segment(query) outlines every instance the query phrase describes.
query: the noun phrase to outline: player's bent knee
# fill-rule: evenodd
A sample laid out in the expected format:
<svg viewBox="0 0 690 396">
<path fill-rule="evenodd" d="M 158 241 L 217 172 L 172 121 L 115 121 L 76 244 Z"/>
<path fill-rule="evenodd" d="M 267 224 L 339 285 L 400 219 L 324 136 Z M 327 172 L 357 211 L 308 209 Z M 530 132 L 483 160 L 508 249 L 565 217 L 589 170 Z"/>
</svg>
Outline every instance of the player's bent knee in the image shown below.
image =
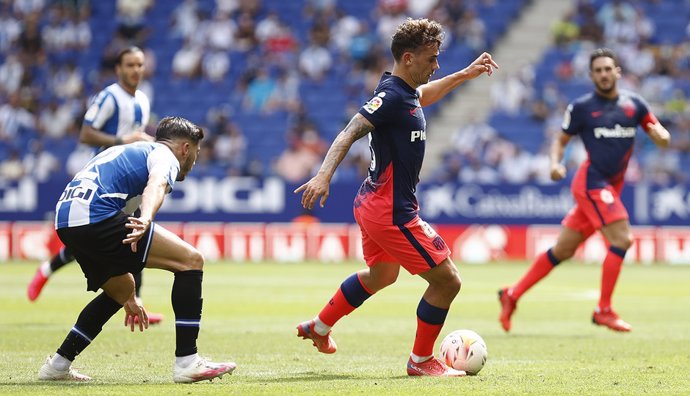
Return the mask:
<svg viewBox="0 0 690 396">
<path fill-rule="evenodd" d="M 119 304 L 124 305 L 134 293 L 135 289 L 135 282 L 133 277 L 130 273 L 113 277 L 112 277 L 105 282 L 101 287 L 108 296 Z"/>
<path fill-rule="evenodd" d="M 202 253 L 198 250 L 194 249 L 189 253 L 189 258 L 187 261 L 188 266 L 188 270 L 202 270 L 204 265 L 205 260 Z"/>
</svg>

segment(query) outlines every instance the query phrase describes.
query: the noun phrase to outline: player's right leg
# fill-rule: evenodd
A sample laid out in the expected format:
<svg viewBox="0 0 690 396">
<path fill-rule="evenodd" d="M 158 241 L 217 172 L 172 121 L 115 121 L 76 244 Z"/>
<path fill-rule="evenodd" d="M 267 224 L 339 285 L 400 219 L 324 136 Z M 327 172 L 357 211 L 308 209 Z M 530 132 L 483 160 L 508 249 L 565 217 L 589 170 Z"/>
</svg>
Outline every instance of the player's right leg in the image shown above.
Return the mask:
<svg viewBox="0 0 690 396">
<path fill-rule="evenodd" d="M 574 254 L 577 248 L 592 232 L 587 231 L 584 233 L 576 230 L 568 226 L 564 226 L 561 231 L 556 243 L 552 248 L 539 255 L 527 271 L 518 282 L 511 286 L 500 289 L 498 293 L 499 302 L 501 306 L 501 311 L 499 317 L 499 321 L 502 327 L 506 332 L 510 331 L 512 324 L 511 319 L 516 309 L 517 302 L 522 295 L 545 277 L 561 262 L 571 258 Z"/>
<path fill-rule="evenodd" d="M 52 274 L 60 268 L 74 260 L 74 257 L 69 249 L 63 246 L 56 255 L 55 255 L 48 261 L 43 262 L 38 268 L 27 289 L 27 295 L 30 301 L 35 301 L 39 296 L 43 288 Z"/>
<path fill-rule="evenodd" d="M 601 232 L 608 241 L 610 246 L 602 265 L 602 272 L 600 298 L 598 305 L 592 315 L 592 322 L 597 325 L 605 326 L 612 330 L 622 332 L 628 332 L 632 330 L 632 326 L 626 322 L 622 320 L 612 308 L 611 300 L 623 263 L 627 251 L 632 244 L 632 234 L 628 220 L 615 221 L 602 227 Z"/>
<path fill-rule="evenodd" d="M 234 362 L 215 363 L 198 356 L 196 342 L 199 332 L 202 309 L 202 285 L 204 258 L 198 250 L 173 233 L 156 224 L 153 228 L 153 236 L 145 267 L 163 269 L 173 272 L 175 277 L 171 295 L 172 304 L 175 315 L 176 341 L 175 355 L 176 359 L 173 368 L 173 381 L 178 382 L 194 382 L 216 378 L 232 372 L 237 366 Z"/>
<path fill-rule="evenodd" d="M 407 374 L 411 376 L 450 376 L 454 377 L 465 376 L 466 372 L 448 367 L 444 362 L 433 356 L 434 345 L 444 325 L 451 303 L 459 292 L 461 287 L 461 280 L 457 268 L 449 257 L 439 264 L 425 272 L 419 273 L 429 284 L 419 303 L 417 310 L 417 327 L 413 349 L 407 364 Z"/>
</svg>

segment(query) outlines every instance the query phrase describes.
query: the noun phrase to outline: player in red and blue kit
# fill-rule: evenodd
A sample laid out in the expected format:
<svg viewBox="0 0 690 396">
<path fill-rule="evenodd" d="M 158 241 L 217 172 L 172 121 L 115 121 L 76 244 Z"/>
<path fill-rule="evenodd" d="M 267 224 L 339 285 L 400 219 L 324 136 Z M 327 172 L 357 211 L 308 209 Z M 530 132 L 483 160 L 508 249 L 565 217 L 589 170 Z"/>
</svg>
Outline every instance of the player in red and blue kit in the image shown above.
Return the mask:
<svg viewBox="0 0 690 396">
<path fill-rule="evenodd" d="M 501 312 L 499 319 L 504 330 L 509 331 L 511 327 L 511 319 L 519 298 L 561 262 L 572 257 L 579 245 L 598 229 L 609 243 L 609 250 L 603 262 L 600 298 L 592 317 L 592 323 L 625 333 L 632 330 L 631 326 L 620 318 L 611 307 L 611 299 L 626 252 L 632 244 L 632 235 L 627 211 L 620 199 L 626 169 L 632 153 L 637 126 L 641 126 L 657 147 L 669 147 L 670 135 L 651 112 L 647 104 L 639 95 L 626 91 L 617 89 L 617 81 L 622 74 L 616 56 L 611 50 L 603 48 L 594 51 L 590 57 L 590 77 L 595 86 L 595 91 L 576 100 L 567 108 L 562 127 L 563 131 L 554 141 L 551 150 L 551 178 L 556 181 L 565 177 L 567 169 L 561 164 L 565 147 L 573 136 L 580 135 L 588 154 L 588 159 L 581 164 L 572 182 L 572 191 L 576 204 L 562 221 L 563 227 L 555 246 L 540 255 L 526 273 L 515 285 L 501 289 L 499 293 Z"/>
<path fill-rule="evenodd" d="M 441 79 L 429 82 L 431 75 L 439 68 L 438 57 L 443 34 L 440 24 L 426 19 L 409 19 L 397 28 L 392 40 L 391 49 L 395 62 L 392 73 L 384 73 L 371 99 L 365 104 L 333 142 L 317 175 L 294 191 L 302 193 L 302 206 L 311 209 L 319 198 L 322 207 L 329 195 L 329 183 L 337 167 L 355 141 L 369 135 L 372 158 L 368 177 L 362 185 L 354 201 L 354 216 L 361 229 L 363 250 L 367 267 L 348 277 L 316 317 L 297 326 L 297 335 L 311 340 L 321 353 L 334 353 L 337 346 L 330 336 L 331 328 L 340 319 L 354 310 L 373 294 L 396 281 L 401 266 L 410 273 L 424 278 L 429 284 L 417 308 L 417 333 L 407 367 L 408 375 L 463 376 L 464 372 L 449 368 L 433 355 L 433 347 L 445 320 L 451 303 L 460 289 L 461 283 L 457 268 L 450 258 L 450 251 L 441 237 L 418 216 L 418 204 L 414 195 L 425 151 L 426 123 L 422 108 L 439 100 L 463 82 L 486 73 L 490 75 L 497 66 L 488 53 L 484 53 L 466 68 Z"/>
</svg>

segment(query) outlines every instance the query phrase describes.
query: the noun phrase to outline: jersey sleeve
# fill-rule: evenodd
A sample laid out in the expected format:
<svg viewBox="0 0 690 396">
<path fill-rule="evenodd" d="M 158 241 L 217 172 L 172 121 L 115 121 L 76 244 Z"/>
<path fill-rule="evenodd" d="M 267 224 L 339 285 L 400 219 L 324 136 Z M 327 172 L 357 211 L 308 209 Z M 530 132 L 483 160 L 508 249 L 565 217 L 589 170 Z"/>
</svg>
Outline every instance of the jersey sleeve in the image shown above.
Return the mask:
<svg viewBox="0 0 690 396">
<path fill-rule="evenodd" d="M 640 96 L 636 96 L 635 103 L 638 108 L 638 120 L 639 124 L 646 133 L 647 131 L 647 124 L 650 123 L 655 124 L 659 121 L 651 111 L 649 104 Z"/>
<path fill-rule="evenodd" d="M 582 112 L 581 107 L 576 104 L 578 103 L 570 103 L 565 111 L 561 128 L 563 132 L 572 135 L 576 135 L 580 133 L 582 129 L 582 122 L 583 118 L 580 113 Z"/>
<path fill-rule="evenodd" d="M 88 125 L 97 130 L 101 130 L 105 124 L 113 115 L 115 111 L 116 105 L 113 95 L 103 89 L 99 94 L 88 109 L 84 117 L 84 124 Z"/>
<path fill-rule="evenodd" d="M 395 120 L 396 109 L 400 107 L 400 101 L 397 96 L 393 91 L 383 90 L 381 92 L 376 92 L 374 96 L 360 108 L 359 113 L 363 116 L 376 128 L 380 127 Z"/>
<path fill-rule="evenodd" d="M 152 150 L 147 159 L 147 166 L 149 171 L 149 175 L 154 174 L 162 174 L 167 181 L 171 189 L 173 188 L 175 182 L 180 169 L 178 160 L 167 147 L 161 146 Z"/>
</svg>

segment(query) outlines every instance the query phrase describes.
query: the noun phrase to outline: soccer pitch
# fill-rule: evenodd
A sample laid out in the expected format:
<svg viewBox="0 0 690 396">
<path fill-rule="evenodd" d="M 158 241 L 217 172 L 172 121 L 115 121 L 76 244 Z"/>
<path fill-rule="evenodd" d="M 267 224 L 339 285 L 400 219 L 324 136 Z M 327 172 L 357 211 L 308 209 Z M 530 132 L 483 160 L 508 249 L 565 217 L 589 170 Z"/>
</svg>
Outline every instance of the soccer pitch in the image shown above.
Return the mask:
<svg viewBox="0 0 690 396">
<path fill-rule="evenodd" d="M 407 378 L 405 366 L 415 333 L 417 304 L 427 283 L 402 271 L 398 282 L 371 298 L 359 309 L 339 322 L 332 333 L 339 349 L 335 355 L 318 354 L 309 342 L 296 338 L 294 325 L 315 315 L 347 275 L 362 267 L 360 263 L 253 264 L 207 263 L 204 278 L 204 306 L 199 343 L 200 354 L 216 360 L 233 360 L 239 365 L 234 374 L 223 379 L 189 385 L 173 384 L 171 369 L 174 353 L 174 316 L 169 302 L 172 275 L 160 270 L 145 270 L 143 296 L 146 308 L 166 315 L 164 322 L 142 333 L 132 333 L 121 324 L 125 315 L 118 312 L 95 341 L 74 363 L 81 372 L 94 377 L 94 382 L 83 384 L 38 382 L 36 373 L 48 354 L 53 353 L 75 321 L 80 309 L 96 295 L 85 291 L 85 282 L 76 264 L 64 268 L 51 279 L 35 304 L 26 299 L 26 286 L 34 272 L 36 263 L 0 263 L 0 394 L 146 394 L 416 394 L 690 394 L 690 267 L 654 266 L 625 266 L 613 302 L 621 317 L 633 324 L 633 333 L 619 334 L 591 324 L 590 317 L 598 297 L 600 274 L 599 267 L 566 262 L 520 301 L 511 334 L 504 334 L 497 321 L 499 309 L 495 293 L 499 287 L 514 282 L 526 268 L 524 263 L 459 266 L 464 285 L 450 312 L 441 337 L 455 329 L 469 328 L 483 336 L 489 348 L 488 362 L 478 376 L 461 378 Z"/>
</svg>

